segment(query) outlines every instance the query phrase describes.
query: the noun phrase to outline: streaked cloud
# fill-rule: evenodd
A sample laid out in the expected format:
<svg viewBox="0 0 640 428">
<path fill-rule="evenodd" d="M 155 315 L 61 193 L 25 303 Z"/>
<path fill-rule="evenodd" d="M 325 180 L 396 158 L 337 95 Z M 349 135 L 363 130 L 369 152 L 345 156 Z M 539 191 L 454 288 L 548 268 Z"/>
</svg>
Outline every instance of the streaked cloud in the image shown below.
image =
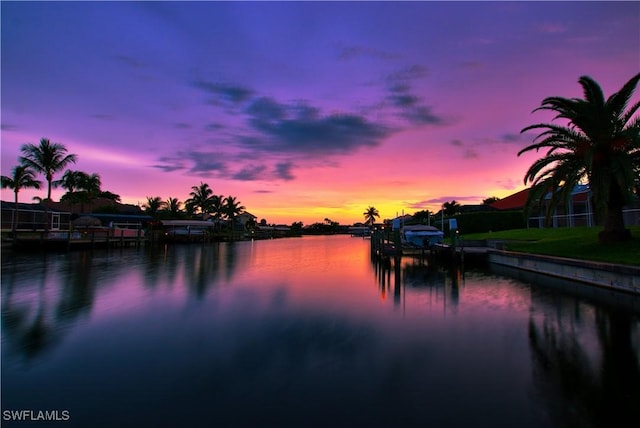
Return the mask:
<svg viewBox="0 0 640 428">
<path fill-rule="evenodd" d="M 276 163 L 274 172 L 276 176 L 280 179 L 287 181 L 292 180 L 296 177 L 292 173 L 293 163 L 289 162 Z"/>
<path fill-rule="evenodd" d="M 263 174 L 266 169 L 266 165 L 251 165 L 243 168 L 235 173 L 231 175 L 231 178 L 235 180 L 246 181 L 254 181 L 263 178 Z"/>
<path fill-rule="evenodd" d="M 228 102 L 235 103 L 241 103 L 249 99 L 253 95 L 253 90 L 242 86 L 226 83 L 217 83 L 199 80 L 192 83 L 194 86 L 212 95 L 217 99 L 221 99 Z"/>
<path fill-rule="evenodd" d="M 253 101 L 247 110 L 248 121 L 254 131 L 258 132 L 258 138 L 247 138 L 243 140 L 243 145 L 248 149 L 282 153 L 306 153 L 321 155 L 349 154 L 362 147 L 370 147 L 378 145 L 389 132 L 385 126 L 368 121 L 365 117 L 355 114 L 334 114 L 322 115 L 319 110 L 307 105 L 285 105 L 265 97 Z"/>
</svg>

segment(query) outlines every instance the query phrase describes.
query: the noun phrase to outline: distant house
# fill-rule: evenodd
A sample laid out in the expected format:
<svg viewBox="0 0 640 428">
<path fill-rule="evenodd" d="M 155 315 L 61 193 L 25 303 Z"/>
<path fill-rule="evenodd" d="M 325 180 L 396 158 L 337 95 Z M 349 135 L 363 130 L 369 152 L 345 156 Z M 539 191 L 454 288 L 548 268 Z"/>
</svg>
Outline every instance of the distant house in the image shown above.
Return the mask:
<svg viewBox="0 0 640 428">
<path fill-rule="evenodd" d="M 496 208 L 490 205 L 486 204 L 468 204 L 464 205 L 461 205 L 457 211 L 461 214 L 481 212 L 487 212 L 496 210 Z"/>
<path fill-rule="evenodd" d="M 252 233 L 254 234 L 251 236 L 258 239 L 263 238 L 275 238 L 289 236 L 291 232 L 291 227 L 286 225 L 277 225 L 273 226 L 263 225 L 258 225 Z"/>
<path fill-rule="evenodd" d="M 255 224 L 256 220 L 257 222 L 257 217 L 250 213 L 246 211 L 236 216 L 235 219 L 237 223 L 242 225 L 243 229 L 247 229 L 246 228 L 247 223 L 252 222 Z"/>
<path fill-rule="evenodd" d="M 99 212 L 117 214 L 139 215 L 144 213 L 137 205 L 119 203 L 110 199 L 99 197 L 88 202 L 82 203 L 79 202 L 73 203 L 66 201 L 56 202 L 52 201 L 48 202 L 48 206 L 52 209 L 69 212 L 77 214 L 86 214 Z"/>
<path fill-rule="evenodd" d="M 138 229 L 146 228 L 154 220 L 151 216 L 144 214 L 122 214 L 100 213 L 91 213 L 90 217 L 96 218 L 100 221 L 102 226 L 116 226 L 121 228 Z M 77 215 L 73 213 L 72 218 Z"/>
<path fill-rule="evenodd" d="M 589 185 L 576 185 L 572 191 L 569 205 L 561 204 L 557 206 L 551 218 L 551 227 L 558 227 L 593 226 L 595 223 L 592 202 L 592 194 Z M 527 188 L 495 202 L 491 204 L 492 207 L 501 210 L 524 210 L 526 204 L 530 189 Z M 544 198 L 542 205 L 536 210 L 534 209 L 527 221 L 528 227 L 545 227 L 546 212 L 551 196 L 550 191 Z M 626 225 L 640 224 L 640 208 L 636 205 L 626 207 L 623 211 L 624 220 Z"/>
<path fill-rule="evenodd" d="M 1 227 L 2 231 L 11 231 L 15 217 L 17 231 L 41 231 L 46 229 L 54 231 L 59 230 L 68 230 L 71 218 L 71 213 L 67 211 L 62 211 L 49 207 L 48 211 L 44 205 L 37 203 L 18 203 L 17 205 L 13 202 L 1 201 Z"/>
</svg>

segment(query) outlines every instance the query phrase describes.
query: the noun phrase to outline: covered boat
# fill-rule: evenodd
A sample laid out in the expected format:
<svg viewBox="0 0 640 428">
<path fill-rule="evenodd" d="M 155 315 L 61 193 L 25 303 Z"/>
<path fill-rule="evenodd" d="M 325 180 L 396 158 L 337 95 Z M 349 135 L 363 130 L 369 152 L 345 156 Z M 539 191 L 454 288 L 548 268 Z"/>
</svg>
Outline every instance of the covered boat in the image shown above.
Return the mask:
<svg viewBox="0 0 640 428">
<path fill-rule="evenodd" d="M 421 248 L 427 248 L 435 244 L 439 244 L 443 243 L 443 239 L 444 233 L 435 227 L 424 225 L 404 225 L 401 230 L 401 238 L 403 244 L 409 245 Z"/>
</svg>

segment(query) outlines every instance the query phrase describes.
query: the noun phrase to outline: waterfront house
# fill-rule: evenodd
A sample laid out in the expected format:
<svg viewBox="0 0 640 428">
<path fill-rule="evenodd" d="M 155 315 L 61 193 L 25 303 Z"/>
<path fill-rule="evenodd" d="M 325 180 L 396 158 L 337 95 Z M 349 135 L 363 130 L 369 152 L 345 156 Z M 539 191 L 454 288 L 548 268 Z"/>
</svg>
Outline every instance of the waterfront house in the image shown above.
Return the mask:
<svg viewBox="0 0 640 428">
<path fill-rule="evenodd" d="M 593 226 L 595 223 L 592 202 L 592 194 L 588 185 L 577 185 L 572 189 L 570 200 L 568 204 L 561 204 L 557 206 L 551 218 L 551 227 L 560 227 Z M 501 210 L 524 210 L 530 189 L 527 188 L 497 201 L 491 204 L 492 207 Z M 536 209 L 532 209 L 531 214 L 527 220 L 527 226 L 540 228 L 545 227 L 545 215 L 551 196 L 550 191 L 545 197 L 543 203 Z M 638 201 L 625 207 L 623 213 L 625 225 L 640 225 L 640 205 Z"/>
<path fill-rule="evenodd" d="M 46 229 L 53 231 L 63 230 L 65 231 L 69 229 L 71 218 L 71 212 L 58 210 L 50 207 L 48 211 L 42 203 L 18 203 L 17 205 L 13 202 L 1 201 L 1 227 L 2 231 L 11 231 L 14 219 L 16 220 L 16 231 L 42 231 Z"/>
<path fill-rule="evenodd" d="M 242 230 L 245 230 L 247 228 L 247 224 L 256 224 L 257 218 L 257 217 L 250 213 L 245 211 L 235 217 L 236 224 L 241 225 L 242 225 Z"/>
</svg>

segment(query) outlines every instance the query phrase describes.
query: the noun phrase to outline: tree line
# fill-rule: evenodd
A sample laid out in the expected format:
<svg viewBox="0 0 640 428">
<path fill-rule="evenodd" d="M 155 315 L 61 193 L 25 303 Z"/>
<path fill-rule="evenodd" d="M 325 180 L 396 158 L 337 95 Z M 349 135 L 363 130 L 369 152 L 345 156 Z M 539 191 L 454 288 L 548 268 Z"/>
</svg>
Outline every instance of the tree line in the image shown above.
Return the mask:
<svg viewBox="0 0 640 428">
<path fill-rule="evenodd" d="M 120 195 L 102 189 L 102 183 L 99 175 L 95 173 L 91 174 L 81 171 L 67 169 L 59 180 L 54 180 L 55 175 L 71 164 L 75 164 L 78 158 L 77 154 L 70 154 L 63 144 L 52 142 L 47 138 L 42 138 L 38 144 L 29 143 L 22 145 L 18 165 L 13 168 L 10 176 L 1 175 L 1 184 L 3 188 L 13 189 L 15 206 L 17 210 L 19 191 L 28 188 L 41 189 L 43 182 L 37 179 L 37 174 L 43 174 L 47 184 L 47 198 L 34 197 L 45 206 L 45 213 L 49 208 L 48 203 L 51 199 L 52 188 L 59 187 L 67 190 L 60 199 L 61 202 L 68 202 L 71 206 L 80 205 L 80 211 L 84 212 L 85 205 L 99 198 L 120 202 Z M 188 199 L 183 203 L 173 196 L 164 201 L 160 196 L 147 197 L 147 202 L 143 206 L 144 212 L 155 218 L 160 216 L 172 218 L 192 218 L 196 216 L 210 216 L 217 220 L 226 219 L 233 223 L 238 215 L 244 212 L 245 208 L 234 196 L 215 195 L 207 183 L 202 182 L 197 186 L 193 186 Z M 11 231 L 15 231 L 15 216 Z"/>
</svg>

